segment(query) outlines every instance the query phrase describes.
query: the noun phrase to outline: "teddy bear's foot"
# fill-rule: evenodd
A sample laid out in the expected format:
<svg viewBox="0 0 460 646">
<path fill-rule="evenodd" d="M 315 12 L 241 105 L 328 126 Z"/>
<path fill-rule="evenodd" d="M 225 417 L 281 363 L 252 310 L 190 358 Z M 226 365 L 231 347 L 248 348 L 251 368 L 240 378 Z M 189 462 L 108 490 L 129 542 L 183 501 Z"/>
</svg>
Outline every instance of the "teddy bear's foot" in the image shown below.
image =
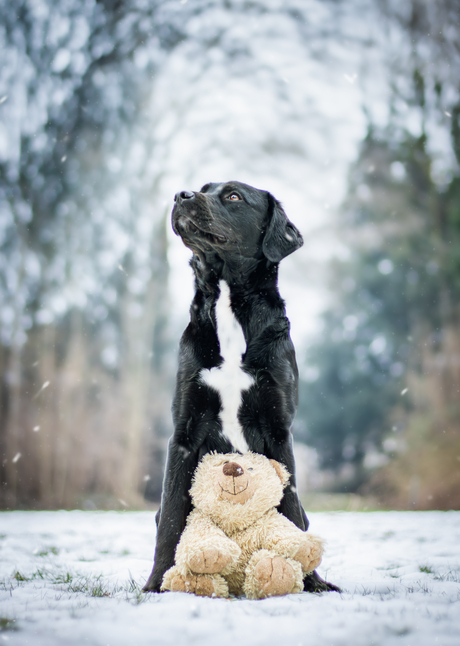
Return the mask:
<svg viewBox="0 0 460 646">
<path fill-rule="evenodd" d="M 292 559 L 283 557 L 278 555 L 274 552 L 266 550 L 261 550 L 253 555 L 246 569 L 246 576 L 243 589 L 248 599 L 257 599 L 294 593 L 301 592 L 303 588 L 302 571 L 300 564 Z"/>
<path fill-rule="evenodd" d="M 187 564 L 192 572 L 200 574 L 214 574 L 222 572 L 229 564 L 233 559 L 233 554 L 224 553 L 215 547 L 207 547 L 202 549 L 198 549 L 192 553 L 188 555 Z"/>
<path fill-rule="evenodd" d="M 192 593 L 200 596 L 217 597 L 225 598 L 229 596 L 228 585 L 224 578 L 218 575 L 211 576 L 190 574 L 184 575 L 175 566 L 165 573 L 161 589 L 162 591 L 183 592 Z"/>
<path fill-rule="evenodd" d="M 322 542 L 319 538 L 307 535 L 304 541 L 302 542 L 293 558 L 301 564 L 304 573 L 310 573 L 321 563 L 322 555 L 324 550 Z"/>
<path fill-rule="evenodd" d="M 294 572 L 292 567 L 282 556 L 276 556 L 272 557 L 267 557 L 259 561 L 254 570 L 254 578 L 256 585 L 257 597 L 264 597 L 282 595 L 290 593 L 294 586 Z"/>
<path fill-rule="evenodd" d="M 192 593 L 201 596 L 225 598 L 229 596 L 227 583 L 224 578 L 219 576 L 211 577 L 204 575 L 176 575 L 172 581 L 171 591 Z"/>
</svg>

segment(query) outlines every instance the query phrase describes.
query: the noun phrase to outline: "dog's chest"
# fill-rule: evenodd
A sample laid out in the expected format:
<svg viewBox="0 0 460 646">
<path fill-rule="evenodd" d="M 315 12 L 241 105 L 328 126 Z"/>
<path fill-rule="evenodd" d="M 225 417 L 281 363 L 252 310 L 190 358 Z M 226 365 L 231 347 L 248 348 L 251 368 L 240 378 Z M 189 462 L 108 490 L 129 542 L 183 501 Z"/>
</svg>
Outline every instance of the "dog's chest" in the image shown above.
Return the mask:
<svg viewBox="0 0 460 646">
<path fill-rule="evenodd" d="M 220 348 L 220 354 L 224 362 L 217 368 L 202 370 L 201 375 L 204 382 L 219 393 L 221 404 L 220 418 L 222 426 L 222 432 L 230 442 L 236 451 L 247 452 L 249 448 L 243 434 L 242 428 L 238 418 L 238 413 L 242 399 L 242 393 L 250 388 L 254 381 L 252 377 L 243 371 L 241 359 L 246 350 L 246 343 L 243 332 L 231 308 L 230 291 L 226 281 L 220 280 L 220 295 L 216 303 L 215 309 L 217 328 L 217 332 Z"/>
</svg>

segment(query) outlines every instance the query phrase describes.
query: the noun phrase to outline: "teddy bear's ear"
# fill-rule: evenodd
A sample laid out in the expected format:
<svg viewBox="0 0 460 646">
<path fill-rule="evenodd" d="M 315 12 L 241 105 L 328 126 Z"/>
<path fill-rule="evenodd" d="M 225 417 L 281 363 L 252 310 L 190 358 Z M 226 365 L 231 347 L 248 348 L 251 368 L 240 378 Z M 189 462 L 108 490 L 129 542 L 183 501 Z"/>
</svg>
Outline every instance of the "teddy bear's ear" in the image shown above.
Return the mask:
<svg viewBox="0 0 460 646">
<path fill-rule="evenodd" d="M 277 461 L 273 459 L 270 459 L 269 461 L 275 470 L 283 485 L 283 488 L 288 483 L 290 475 L 286 468 L 281 464 Z"/>
</svg>

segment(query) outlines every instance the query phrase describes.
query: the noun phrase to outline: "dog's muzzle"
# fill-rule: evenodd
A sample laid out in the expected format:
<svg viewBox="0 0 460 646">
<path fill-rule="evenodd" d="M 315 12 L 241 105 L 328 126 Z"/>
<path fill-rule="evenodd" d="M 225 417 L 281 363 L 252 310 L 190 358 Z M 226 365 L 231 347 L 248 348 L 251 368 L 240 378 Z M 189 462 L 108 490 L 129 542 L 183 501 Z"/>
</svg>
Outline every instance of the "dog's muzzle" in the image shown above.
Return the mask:
<svg viewBox="0 0 460 646">
<path fill-rule="evenodd" d="M 195 193 L 190 191 L 182 191 L 177 193 L 176 193 L 174 197 L 174 202 L 179 204 L 184 201 L 187 200 L 191 200 L 195 198 Z"/>
<path fill-rule="evenodd" d="M 174 232 L 182 237 L 184 241 L 193 242 L 198 245 L 200 241 L 210 244 L 216 245 L 221 245 L 226 243 L 228 238 L 224 233 L 218 230 L 212 216 L 206 203 L 206 199 L 202 196 L 190 191 L 181 191 L 174 196 L 174 207 L 172 213 L 172 224 Z"/>
</svg>

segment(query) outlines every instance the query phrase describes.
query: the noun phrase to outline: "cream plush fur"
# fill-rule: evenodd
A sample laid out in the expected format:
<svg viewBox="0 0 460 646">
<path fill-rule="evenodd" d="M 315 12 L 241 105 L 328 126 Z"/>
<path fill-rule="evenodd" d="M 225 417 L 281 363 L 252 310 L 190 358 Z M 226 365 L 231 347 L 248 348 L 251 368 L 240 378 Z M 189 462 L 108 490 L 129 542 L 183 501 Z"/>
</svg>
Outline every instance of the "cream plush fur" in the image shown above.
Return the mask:
<svg viewBox="0 0 460 646">
<path fill-rule="evenodd" d="M 184 591 L 206 596 L 225 597 L 244 594 L 254 599 L 303 591 L 303 576 L 319 566 L 323 551 L 322 540 L 299 529 L 276 510 L 289 479 L 289 474 L 284 466 L 259 454 L 210 454 L 206 455 L 197 467 L 190 492 L 194 506 L 176 550 L 175 565 L 166 572 L 163 579 L 162 590 Z"/>
</svg>

